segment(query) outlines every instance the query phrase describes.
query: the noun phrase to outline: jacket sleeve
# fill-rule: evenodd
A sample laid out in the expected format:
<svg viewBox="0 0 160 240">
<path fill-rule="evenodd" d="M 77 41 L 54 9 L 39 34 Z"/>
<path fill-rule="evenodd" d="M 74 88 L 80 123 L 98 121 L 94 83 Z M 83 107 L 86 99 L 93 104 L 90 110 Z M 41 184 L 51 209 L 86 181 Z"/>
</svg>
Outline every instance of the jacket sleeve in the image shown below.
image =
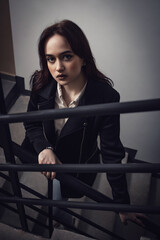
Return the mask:
<svg viewBox="0 0 160 240">
<path fill-rule="evenodd" d="M 43 149 L 45 149 L 47 147 L 52 147 L 51 145 L 45 137 L 43 130 L 43 126 L 42 121 L 26 121 L 28 122 L 24 122 L 24 126 L 26 131 L 26 135 L 28 138 L 30 142 L 33 146 L 34 148 L 38 155 Z M 31 95 L 28 105 L 28 107 L 27 112 L 34 111 L 38 111 L 38 103 L 37 98 L 35 95 L 34 97 Z"/>
<path fill-rule="evenodd" d="M 114 115 L 110 116 L 107 116 L 103 117 L 103 119 L 100 131 L 100 143 L 102 158 L 103 163 L 121 163 L 121 161 L 124 157 L 125 156 L 125 152 L 122 144 L 119 137 L 120 129 L 120 116 L 118 115 Z M 113 200 L 117 203 L 128 203 L 131 201 L 130 200 L 127 188 L 127 183 L 125 174 L 115 173 L 107 173 L 107 178 L 109 182 L 112 189 Z M 118 102 L 120 98 L 118 93 L 116 92 L 114 99 L 114 102 Z"/>
</svg>

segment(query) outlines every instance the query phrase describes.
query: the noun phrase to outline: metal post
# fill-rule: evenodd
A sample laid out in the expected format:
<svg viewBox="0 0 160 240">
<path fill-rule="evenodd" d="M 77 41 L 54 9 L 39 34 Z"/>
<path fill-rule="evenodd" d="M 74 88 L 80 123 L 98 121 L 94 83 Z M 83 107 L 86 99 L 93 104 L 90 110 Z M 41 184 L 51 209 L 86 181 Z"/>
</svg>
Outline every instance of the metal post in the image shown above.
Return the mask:
<svg viewBox="0 0 160 240">
<path fill-rule="evenodd" d="M 0 125 L 1 137 L 1 142 L 3 138 L 3 142 L 2 144 L 6 161 L 6 162 L 14 164 L 16 163 L 12 149 L 11 140 L 11 136 L 9 126 L 10 125 L 5 123 L 5 124 Z M 11 183 L 14 195 L 17 197 L 22 197 L 21 189 L 19 184 L 19 180 L 17 172 L 10 170 L 9 173 L 9 175 L 11 179 Z M 23 230 L 28 231 L 28 226 L 27 224 L 25 212 L 24 205 L 23 203 L 16 203 L 19 214 L 20 222 Z M 1 74 L 0 77 L 0 114 L 7 114 L 6 109 L 3 91 L 1 78 Z"/>
<path fill-rule="evenodd" d="M 48 206 L 48 210 L 49 222 L 49 237 L 51 237 L 53 230 L 53 223 L 52 218 L 53 220 L 52 211 L 53 207 L 52 206 Z M 48 180 L 48 199 L 51 199 L 52 201 L 53 186 L 53 181 L 49 179 Z"/>
</svg>

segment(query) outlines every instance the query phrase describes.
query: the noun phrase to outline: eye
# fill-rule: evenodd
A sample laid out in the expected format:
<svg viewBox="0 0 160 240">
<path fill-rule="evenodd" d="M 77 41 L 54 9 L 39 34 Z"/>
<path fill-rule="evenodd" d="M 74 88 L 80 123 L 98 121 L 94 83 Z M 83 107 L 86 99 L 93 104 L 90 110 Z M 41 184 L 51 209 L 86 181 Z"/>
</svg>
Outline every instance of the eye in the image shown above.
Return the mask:
<svg viewBox="0 0 160 240">
<path fill-rule="evenodd" d="M 66 61 L 70 61 L 72 59 L 73 55 L 69 54 L 67 54 L 63 56 L 63 60 Z"/>
<path fill-rule="evenodd" d="M 48 62 L 53 63 L 55 62 L 55 58 L 51 56 L 49 56 L 46 58 Z"/>
</svg>

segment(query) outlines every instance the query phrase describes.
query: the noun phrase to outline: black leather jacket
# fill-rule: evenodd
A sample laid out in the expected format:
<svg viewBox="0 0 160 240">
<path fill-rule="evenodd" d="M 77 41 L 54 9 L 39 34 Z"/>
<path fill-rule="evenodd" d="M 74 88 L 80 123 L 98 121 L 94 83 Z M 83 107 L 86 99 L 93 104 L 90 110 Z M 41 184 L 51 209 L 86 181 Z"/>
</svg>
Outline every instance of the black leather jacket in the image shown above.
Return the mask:
<svg viewBox="0 0 160 240">
<path fill-rule="evenodd" d="M 42 122 L 28 122 L 24 124 L 26 131 L 26 135 L 38 155 L 43 149 L 49 146 L 53 147 L 56 154 L 62 163 L 99 163 L 99 153 L 101 152 L 103 163 L 120 163 L 124 155 L 124 149 L 119 137 L 119 115 L 113 115 L 111 116 L 99 116 L 75 118 L 69 118 L 62 130 L 59 137 L 56 136 L 53 120 L 46 120 Z M 88 81 L 85 91 L 79 102 L 79 106 L 115 102 L 119 101 L 119 93 L 108 84 L 97 80 L 98 81 Z M 28 106 L 28 111 L 42 110 L 47 109 L 54 109 L 54 102 L 57 86 L 56 82 L 52 79 L 45 87 L 33 94 L 31 94 L 30 100 Z M 112 174 L 108 173 L 107 176 L 110 184 L 112 188 L 113 198 L 116 202 L 123 203 L 129 203 L 129 197 L 127 189 L 126 179 L 124 174 Z M 95 174 L 79 174 L 77 177 L 91 186 L 95 178 Z M 100 151 L 97 146 L 97 136 L 100 136 Z"/>
</svg>

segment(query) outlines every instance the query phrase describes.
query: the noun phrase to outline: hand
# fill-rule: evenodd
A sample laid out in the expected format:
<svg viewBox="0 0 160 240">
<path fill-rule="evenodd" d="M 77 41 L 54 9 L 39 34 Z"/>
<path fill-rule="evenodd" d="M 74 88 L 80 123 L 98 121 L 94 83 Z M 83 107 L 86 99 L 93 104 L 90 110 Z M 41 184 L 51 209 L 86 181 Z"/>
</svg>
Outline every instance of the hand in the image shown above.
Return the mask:
<svg viewBox="0 0 160 240">
<path fill-rule="evenodd" d="M 51 149 L 45 149 L 39 153 L 38 158 L 38 163 L 41 164 L 61 164 L 60 160 L 57 157 Z M 42 175 L 43 173 L 46 177 L 51 179 L 52 181 L 55 178 L 56 174 L 55 172 L 42 172 Z"/>
<path fill-rule="evenodd" d="M 143 225 L 143 220 L 140 219 L 148 219 L 148 217 L 144 214 L 140 213 L 124 212 L 120 212 L 119 215 L 122 223 L 126 225 L 127 225 L 127 222 L 128 220 L 136 223 L 142 226 L 143 227 L 145 227 L 144 223 Z"/>
</svg>

